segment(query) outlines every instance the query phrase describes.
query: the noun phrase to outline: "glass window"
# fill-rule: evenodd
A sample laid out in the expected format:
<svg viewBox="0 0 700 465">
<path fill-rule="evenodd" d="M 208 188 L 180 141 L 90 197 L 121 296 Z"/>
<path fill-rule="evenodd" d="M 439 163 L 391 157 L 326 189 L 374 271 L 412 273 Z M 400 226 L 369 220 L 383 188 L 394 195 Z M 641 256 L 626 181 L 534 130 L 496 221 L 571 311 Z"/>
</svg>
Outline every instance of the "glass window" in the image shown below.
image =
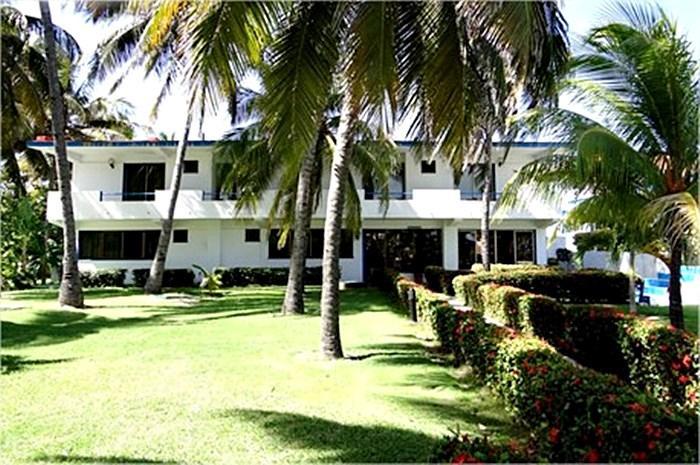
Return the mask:
<svg viewBox="0 0 700 465">
<path fill-rule="evenodd" d="M 260 242 L 260 230 L 258 229 L 245 229 L 245 242 Z"/>
<path fill-rule="evenodd" d="M 534 244 L 534 231 L 516 231 L 516 257 L 517 261 L 524 261 L 533 262 L 535 261 Z"/>
<path fill-rule="evenodd" d="M 184 163 L 184 173 L 198 173 L 198 160 L 185 160 Z"/>
<path fill-rule="evenodd" d="M 155 190 L 163 190 L 165 187 L 165 163 L 126 163 L 123 165 L 124 169 L 122 201 L 151 201 L 155 199 Z"/>
<path fill-rule="evenodd" d="M 515 264 L 514 231 L 509 230 L 507 231 L 492 231 L 492 234 L 496 234 L 496 253 L 497 263 L 508 264 Z"/>
<path fill-rule="evenodd" d="M 176 243 L 187 243 L 188 241 L 188 230 L 184 229 L 173 230 L 173 242 Z"/>
<path fill-rule="evenodd" d="M 434 160 L 422 160 L 421 163 L 421 173 L 426 174 L 432 174 L 436 173 L 436 161 Z"/>
<path fill-rule="evenodd" d="M 291 254 L 291 246 L 292 238 L 290 233 L 283 247 L 278 247 L 278 243 L 281 231 L 277 229 L 271 229 L 268 238 L 268 258 L 273 259 L 280 259 L 289 258 Z"/>
<path fill-rule="evenodd" d="M 496 263 L 496 249 L 495 251 L 496 246 L 495 235 L 493 230 L 491 230 L 489 236 L 489 259 L 490 263 Z M 480 230 L 476 232 L 477 239 L 476 248 L 476 260 L 478 263 L 482 263 L 481 250 L 481 232 Z"/>
<path fill-rule="evenodd" d="M 353 246 L 354 238 L 352 233 L 348 230 L 341 230 L 340 254 L 340 258 L 353 258 Z"/>
<path fill-rule="evenodd" d="M 471 269 L 471 267 L 476 261 L 476 235 L 475 231 L 459 231 L 458 236 L 458 265 L 460 269 Z"/>
<path fill-rule="evenodd" d="M 79 258 L 83 259 L 110 260 L 140 260 L 151 259 L 155 256 L 160 231 L 79 231 Z"/>
</svg>

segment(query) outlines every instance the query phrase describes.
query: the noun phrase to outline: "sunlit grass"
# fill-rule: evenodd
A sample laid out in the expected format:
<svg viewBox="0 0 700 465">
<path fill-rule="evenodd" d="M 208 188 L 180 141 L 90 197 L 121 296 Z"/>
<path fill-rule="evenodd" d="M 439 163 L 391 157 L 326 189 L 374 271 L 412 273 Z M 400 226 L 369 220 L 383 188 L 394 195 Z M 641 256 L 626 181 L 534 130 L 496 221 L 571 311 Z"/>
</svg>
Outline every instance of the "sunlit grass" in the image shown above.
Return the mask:
<svg viewBox="0 0 700 465">
<path fill-rule="evenodd" d="M 422 331 L 397 312 L 391 301 L 375 290 L 358 289 L 343 292 L 342 334 L 347 360 L 332 363 L 319 358 L 318 290 L 313 289 L 307 299 L 310 315 L 297 317 L 278 316 L 284 289 L 251 287 L 209 296 L 193 290 L 170 293 L 163 296 L 144 296 L 133 290 L 89 290 L 84 310 L 68 311 L 56 309 L 54 290 L 5 293 L 0 303 L 2 320 L 3 374 L 0 378 L 2 417 L 0 424 L 0 455 L 3 463 L 194 463 L 201 464 L 311 462 L 419 462 L 428 459 L 439 440 L 452 427 L 466 432 L 490 434 L 503 440 L 524 434 L 511 423 L 502 406 L 488 390 L 445 363 L 422 338 Z"/>
</svg>

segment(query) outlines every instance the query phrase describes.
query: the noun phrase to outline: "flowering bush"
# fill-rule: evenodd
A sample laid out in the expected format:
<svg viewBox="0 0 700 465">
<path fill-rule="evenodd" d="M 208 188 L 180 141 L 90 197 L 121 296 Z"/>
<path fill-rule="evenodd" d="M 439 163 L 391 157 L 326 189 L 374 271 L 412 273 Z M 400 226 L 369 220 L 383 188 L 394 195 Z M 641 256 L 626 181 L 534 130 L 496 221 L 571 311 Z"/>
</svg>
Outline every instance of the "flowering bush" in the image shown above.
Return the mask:
<svg viewBox="0 0 700 465">
<path fill-rule="evenodd" d="M 503 325 L 519 330 L 522 328 L 521 315 L 518 306 L 518 300 L 527 293 L 521 289 L 510 286 L 501 286 L 491 283 L 482 286 L 478 288 L 479 299 L 484 315 Z"/>
<path fill-rule="evenodd" d="M 534 293 L 552 297 L 562 302 L 581 303 L 626 303 L 628 298 L 628 276 L 622 273 L 588 269 L 568 272 L 552 268 L 483 272 L 466 277 L 459 276 L 452 281 L 456 295 L 467 305 L 471 305 L 476 308 L 479 304 L 476 292 L 479 286 L 488 283 L 513 286 Z"/>
<path fill-rule="evenodd" d="M 527 333 L 536 335 L 558 346 L 564 337 L 565 328 L 564 307 L 551 297 L 531 293 L 527 293 L 518 298 L 518 309 L 522 323 L 522 330 Z"/>
<path fill-rule="evenodd" d="M 507 444 L 495 444 L 486 437 L 471 436 L 457 432 L 445 438 L 444 443 L 440 445 L 431 460 L 432 463 L 450 463 L 454 464 L 477 463 L 532 463 L 541 462 L 542 458 L 536 454 L 536 449 L 533 444 L 512 441 Z"/>
<path fill-rule="evenodd" d="M 697 419 L 695 415 L 673 410 L 645 394 L 625 384 L 618 378 L 573 364 L 542 340 L 526 336 L 517 336 L 513 338 L 505 338 L 498 343 L 493 363 L 487 370 L 487 381 L 503 399 L 508 410 L 533 431 L 538 440 L 539 452 L 551 460 L 571 462 L 594 461 L 628 462 L 632 461 L 697 462 Z"/>
<path fill-rule="evenodd" d="M 698 370 L 700 366 L 700 340 L 688 333 L 649 319 L 637 318 L 629 318 L 622 321 L 618 331 L 621 354 L 626 366 L 630 383 L 648 392 L 658 399 L 675 405 L 698 409 L 699 404 L 698 399 Z"/>
</svg>

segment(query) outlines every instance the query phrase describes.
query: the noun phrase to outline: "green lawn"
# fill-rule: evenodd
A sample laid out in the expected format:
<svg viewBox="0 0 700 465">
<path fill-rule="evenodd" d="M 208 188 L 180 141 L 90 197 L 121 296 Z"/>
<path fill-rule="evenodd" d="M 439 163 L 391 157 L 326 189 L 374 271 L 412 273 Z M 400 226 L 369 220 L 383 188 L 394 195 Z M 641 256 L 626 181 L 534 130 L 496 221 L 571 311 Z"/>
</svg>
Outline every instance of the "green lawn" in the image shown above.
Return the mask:
<svg viewBox="0 0 700 465">
<path fill-rule="evenodd" d="M 669 313 L 668 306 L 637 305 L 637 310 L 639 314 L 649 316 L 657 316 L 662 322 L 669 323 Z M 684 319 L 686 330 L 696 334 L 698 334 L 698 315 L 699 311 L 698 306 L 692 305 L 684 305 Z M 628 309 L 628 305 L 623 308 L 626 312 Z"/>
<path fill-rule="evenodd" d="M 318 291 L 314 290 L 307 296 L 312 315 L 286 318 L 278 315 L 283 288 L 249 288 L 223 291 L 219 297 L 205 296 L 193 291 L 146 297 L 133 290 L 88 290 L 86 301 L 88 308 L 80 311 L 57 311 L 54 291 L 42 290 L 4 293 L 0 303 L 2 322 L 2 352 L 0 450 L 1 463 L 199 463 L 204 464 L 314 462 L 424 462 L 449 428 L 489 434 L 502 440 L 523 435 L 489 391 L 447 364 L 424 342 L 422 330 L 399 314 L 390 301 L 375 290 L 363 289 L 343 291 L 341 324 L 345 352 L 353 358 L 337 362 L 321 361 L 316 350 L 319 344 Z"/>
</svg>

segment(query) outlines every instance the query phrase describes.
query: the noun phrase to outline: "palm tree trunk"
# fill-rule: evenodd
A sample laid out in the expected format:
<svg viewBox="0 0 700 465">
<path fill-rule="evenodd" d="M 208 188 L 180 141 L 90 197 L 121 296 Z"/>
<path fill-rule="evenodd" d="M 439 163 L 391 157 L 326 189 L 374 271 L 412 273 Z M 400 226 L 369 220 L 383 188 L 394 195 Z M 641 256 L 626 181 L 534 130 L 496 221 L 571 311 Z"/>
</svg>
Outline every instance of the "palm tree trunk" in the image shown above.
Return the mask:
<svg viewBox="0 0 700 465">
<path fill-rule="evenodd" d="M 482 208 L 481 231 L 481 252 L 484 271 L 490 271 L 490 211 L 492 192 L 491 193 L 492 181 L 492 150 L 491 137 L 488 137 L 485 148 L 485 156 L 486 170 L 484 178 L 484 184 L 482 192 Z"/>
<path fill-rule="evenodd" d="M 161 227 L 161 231 L 155 256 L 152 263 L 147 281 L 144 288 L 145 292 L 149 294 L 159 294 L 162 290 L 162 284 L 165 265 L 171 237 L 175 209 L 183 172 L 189 133 L 191 127 L 192 115 L 191 102 L 187 110 L 183 133 L 178 143 L 170 188 L 170 198 L 167 216 L 162 220 Z"/>
<path fill-rule="evenodd" d="M 340 271 L 340 265 L 339 261 L 345 181 L 349 165 L 351 150 L 351 132 L 357 118 L 357 113 L 350 96 L 350 92 L 346 92 L 342 105 L 331 169 L 324 229 L 324 238 L 321 305 L 321 345 L 324 356 L 331 359 L 343 358 L 339 321 L 340 297 L 339 291 Z"/>
<path fill-rule="evenodd" d="M 635 258 L 635 254 L 634 250 L 630 250 L 629 253 L 629 309 L 630 313 L 635 314 L 637 313 L 636 298 L 636 281 Z"/>
<path fill-rule="evenodd" d="M 294 229 L 292 251 L 287 286 L 282 308 L 282 314 L 304 314 L 304 276 L 308 239 L 312 209 L 311 193 L 312 189 L 311 182 L 316 159 L 316 150 L 310 149 L 304 158 L 298 178 L 295 205 Z"/>
<path fill-rule="evenodd" d="M 669 297 L 669 315 L 671 325 L 679 329 L 684 329 L 684 322 L 682 302 L 681 291 L 681 275 L 682 253 L 682 242 L 676 241 L 672 246 L 671 252 L 670 271 L 670 277 L 668 289 Z"/>
<path fill-rule="evenodd" d="M 26 195 L 26 191 L 17 159 L 13 148 L 2 149 L 2 159 L 4 160 L 5 170 L 9 179 L 12 183 L 14 192 L 17 197 L 23 197 Z"/>
<path fill-rule="evenodd" d="M 58 174 L 58 181 L 62 207 L 63 221 L 63 264 L 62 275 L 59 293 L 59 304 L 77 307 L 83 307 L 83 296 L 77 260 L 77 254 L 75 224 L 72 200 L 70 170 L 66 151 L 64 109 L 62 94 L 59 85 L 53 25 L 48 1 L 44 0 L 39 2 L 42 20 L 44 27 L 44 37 L 47 60 L 47 69 L 51 104 L 52 126 Z"/>
</svg>

